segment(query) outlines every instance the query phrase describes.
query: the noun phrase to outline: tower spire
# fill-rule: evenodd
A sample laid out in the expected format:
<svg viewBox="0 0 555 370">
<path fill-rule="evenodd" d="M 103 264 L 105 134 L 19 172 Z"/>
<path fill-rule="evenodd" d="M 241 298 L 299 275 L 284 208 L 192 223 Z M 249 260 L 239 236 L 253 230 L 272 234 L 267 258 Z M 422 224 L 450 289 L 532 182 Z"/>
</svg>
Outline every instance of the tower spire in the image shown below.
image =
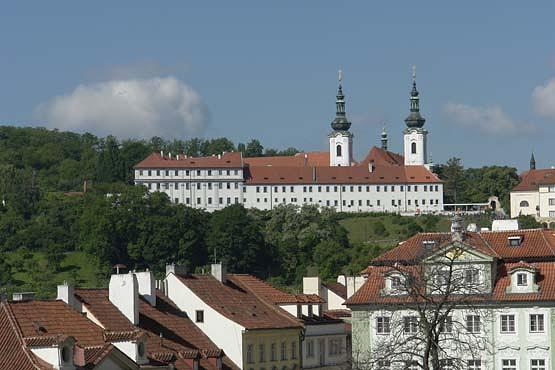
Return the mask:
<svg viewBox="0 0 555 370">
<path fill-rule="evenodd" d="M 536 163 L 533 151 L 531 154 L 530 163 L 530 170 L 535 170 L 536 168 Z"/>
<path fill-rule="evenodd" d="M 331 123 L 333 130 L 338 131 L 346 131 L 350 129 L 351 123 L 347 120 L 346 116 L 345 107 L 345 97 L 343 93 L 342 88 L 343 72 L 341 67 L 338 72 L 338 79 L 339 83 L 338 90 L 336 97 L 336 115 L 335 119 Z"/>
<path fill-rule="evenodd" d="M 426 120 L 420 115 L 419 102 L 419 93 L 417 89 L 416 82 L 416 66 L 413 66 L 412 71 L 412 89 L 410 95 L 410 112 L 409 116 L 405 120 L 406 124 L 408 128 L 422 128 Z"/>
<path fill-rule="evenodd" d="M 386 126 L 384 122 L 381 135 L 381 139 L 382 149 L 387 150 L 388 146 L 388 138 L 386 130 Z"/>
</svg>

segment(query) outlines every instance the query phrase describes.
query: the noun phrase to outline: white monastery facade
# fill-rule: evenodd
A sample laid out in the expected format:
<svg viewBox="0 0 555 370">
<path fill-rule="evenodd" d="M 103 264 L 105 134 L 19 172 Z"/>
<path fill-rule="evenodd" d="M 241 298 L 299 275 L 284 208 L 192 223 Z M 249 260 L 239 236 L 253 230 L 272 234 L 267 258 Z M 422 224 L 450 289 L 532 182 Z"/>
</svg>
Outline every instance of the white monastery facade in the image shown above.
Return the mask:
<svg viewBox="0 0 555 370">
<path fill-rule="evenodd" d="M 429 168 L 427 153 L 427 130 L 423 127 L 425 122 L 419 111 L 419 95 L 414 77 L 410 100 L 410 115 L 405 119 L 404 140 L 404 155 L 393 153 L 387 149 L 387 133 L 382 132 L 381 147 L 373 147 L 362 161 L 355 161 L 353 157 L 353 135 L 349 130 L 351 125 L 345 111 L 345 100 L 340 79 L 336 103 L 336 116 L 331 125 L 332 130 L 329 134 L 329 151 L 299 153 L 293 156 L 244 158 L 240 152 L 229 152 L 207 157 L 191 157 L 159 153 L 153 153 L 134 167 L 135 184 L 147 187 L 150 192 L 163 191 L 174 202 L 211 211 L 223 208 L 232 204 L 241 204 L 248 208 L 270 210 L 281 204 L 309 204 L 325 207 L 332 207 L 341 212 L 369 212 L 430 213 L 443 211 L 443 183 Z"/>
</svg>

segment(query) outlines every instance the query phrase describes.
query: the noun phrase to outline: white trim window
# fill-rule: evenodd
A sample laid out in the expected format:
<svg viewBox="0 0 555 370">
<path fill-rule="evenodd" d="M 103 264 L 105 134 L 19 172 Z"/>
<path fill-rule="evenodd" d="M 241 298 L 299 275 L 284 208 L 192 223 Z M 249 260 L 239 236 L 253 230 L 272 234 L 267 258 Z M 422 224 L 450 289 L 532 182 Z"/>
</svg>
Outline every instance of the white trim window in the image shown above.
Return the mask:
<svg viewBox="0 0 555 370">
<path fill-rule="evenodd" d="M 439 328 L 441 333 L 452 333 L 453 325 L 452 316 L 447 316 L 440 324 Z"/>
<path fill-rule="evenodd" d="M 390 317 L 385 316 L 381 316 L 376 318 L 376 328 L 377 334 L 390 334 L 391 330 L 390 323 Z"/>
<path fill-rule="evenodd" d="M 314 358 L 314 340 L 308 340 L 307 343 L 307 357 L 310 358 Z"/>
<path fill-rule="evenodd" d="M 468 360 L 467 363 L 467 370 L 481 370 L 482 368 L 482 362 L 483 361 L 474 359 L 472 360 Z"/>
<path fill-rule="evenodd" d="M 546 370 L 546 360 L 544 359 L 531 359 L 530 362 L 530 370 Z"/>
<path fill-rule="evenodd" d="M 513 314 L 506 314 L 500 316 L 501 326 L 501 333 L 515 333 L 515 315 Z"/>
<path fill-rule="evenodd" d="M 391 368 L 391 362 L 387 360 L 379 360 L 377 363 L 377 369 L 380 370 L 390 370 Z"/>
<path fill-rule="evenodd" d="M 528 284 L 528 274 L 526 273 L 517 273 L 517 286 L 527 286 Z"/>
<path fill-rule="evenodd" d="M 472 333 L 478 333 L 480 332 L 481 324 L 480 316 L 478 315 L 467 315 L 466 318 L 466 326 L 467 332 Z"/>
<path fill-rule="evenodd" d="M 516 359 L 502 359 L 502 370 L 517 370 L 517 363 Z"/>
<path fill-rule="evenodd" d="M 455 368 L 453 359 L 442 359 L 439 361 L 440 369 L 443 370 L 454 370 Z"/>
<path fill-rule="evenodd" d="M 403 317 L 403 325 L 404 333 L 407 334 L 413 334 L 417 333 L 418 329 L 418 318 L 415 316 L 407 316 Z"/>
<path fill-rule="evenodd" d="M 543 314 L 530 314 L 530 326 L 529 328 L 531 333 L 537 333 L 544 332 L 545 329 L 544 316 Z"/>
</svg>

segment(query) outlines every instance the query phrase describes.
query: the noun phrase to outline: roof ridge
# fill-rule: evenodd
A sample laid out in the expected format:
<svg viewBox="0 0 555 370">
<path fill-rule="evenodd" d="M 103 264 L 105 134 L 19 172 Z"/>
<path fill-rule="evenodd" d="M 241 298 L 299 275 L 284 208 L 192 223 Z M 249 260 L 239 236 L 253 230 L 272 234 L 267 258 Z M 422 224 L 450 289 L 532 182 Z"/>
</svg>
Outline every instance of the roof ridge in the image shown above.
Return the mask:
<svg viewBox="0 0 555 370">
<path fill-rule="evenodd" d="M 480 233 L 476 233 L 478 236 L 485 244 L 493 253 L 493 255 L 497 257 L 498 258 L 500 258 L 500 255 L 496 252 L 488 241 L 484 238 L 483 237 Z M 476 249 L 475 247 L 474 249 Z"/>
<path fill-rule="evenodd" d="M 551 245 L 547 239 L 543 230 L 544 230 L 543 228 L 542 231 L 539 233 L 543 236 L 542 237 L 548 246 L 554 256 L 555 256 L 555 252 Z"/>
</svg>

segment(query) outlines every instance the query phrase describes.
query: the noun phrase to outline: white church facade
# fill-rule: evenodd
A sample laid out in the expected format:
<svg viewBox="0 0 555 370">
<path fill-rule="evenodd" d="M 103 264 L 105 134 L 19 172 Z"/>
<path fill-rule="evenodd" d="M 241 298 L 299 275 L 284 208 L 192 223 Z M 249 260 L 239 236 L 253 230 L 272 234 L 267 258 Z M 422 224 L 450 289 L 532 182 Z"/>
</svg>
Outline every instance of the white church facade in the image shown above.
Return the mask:
<svg viewBox="0 0 555 370">
<path fill-rule="evenodd" d="M 373 147 L 362 161 L 355 161 L 353 154 L 353 134 L 349 130 L 351 125 L 345 112 L 345 99 L 340 75 L 339 86 L 336 98 L 336 116 L 331 125 L 332 130 L 329 134 L 329 151 L 299 153 L 292 156 L 245 158 L 238 152 L 229 152 L 207 157 L 192 157 L 154 152 L 134 167 L 135 184 L 146 186 L 150 192 L 160 191 L 166 193 L 173 202 L 211 211 L 223 208 L 232 204 L 242 204 L 246 207 L 268 210 L 282 204 L 310 204 L 325 207 L 332 207 L 341 212 L 435 213 L 443 210 L 443 183 L 429 168 L 427 153 L 427 130 L 423 127 L 425 122 L 419 111 L 419 96 L 414 76 L 410 100 L 410 115 L 405 119 L 404 140 L 404 156 L 387 150 L 387 133 L 382 132 L 382 147 Z"/>
</svg>

